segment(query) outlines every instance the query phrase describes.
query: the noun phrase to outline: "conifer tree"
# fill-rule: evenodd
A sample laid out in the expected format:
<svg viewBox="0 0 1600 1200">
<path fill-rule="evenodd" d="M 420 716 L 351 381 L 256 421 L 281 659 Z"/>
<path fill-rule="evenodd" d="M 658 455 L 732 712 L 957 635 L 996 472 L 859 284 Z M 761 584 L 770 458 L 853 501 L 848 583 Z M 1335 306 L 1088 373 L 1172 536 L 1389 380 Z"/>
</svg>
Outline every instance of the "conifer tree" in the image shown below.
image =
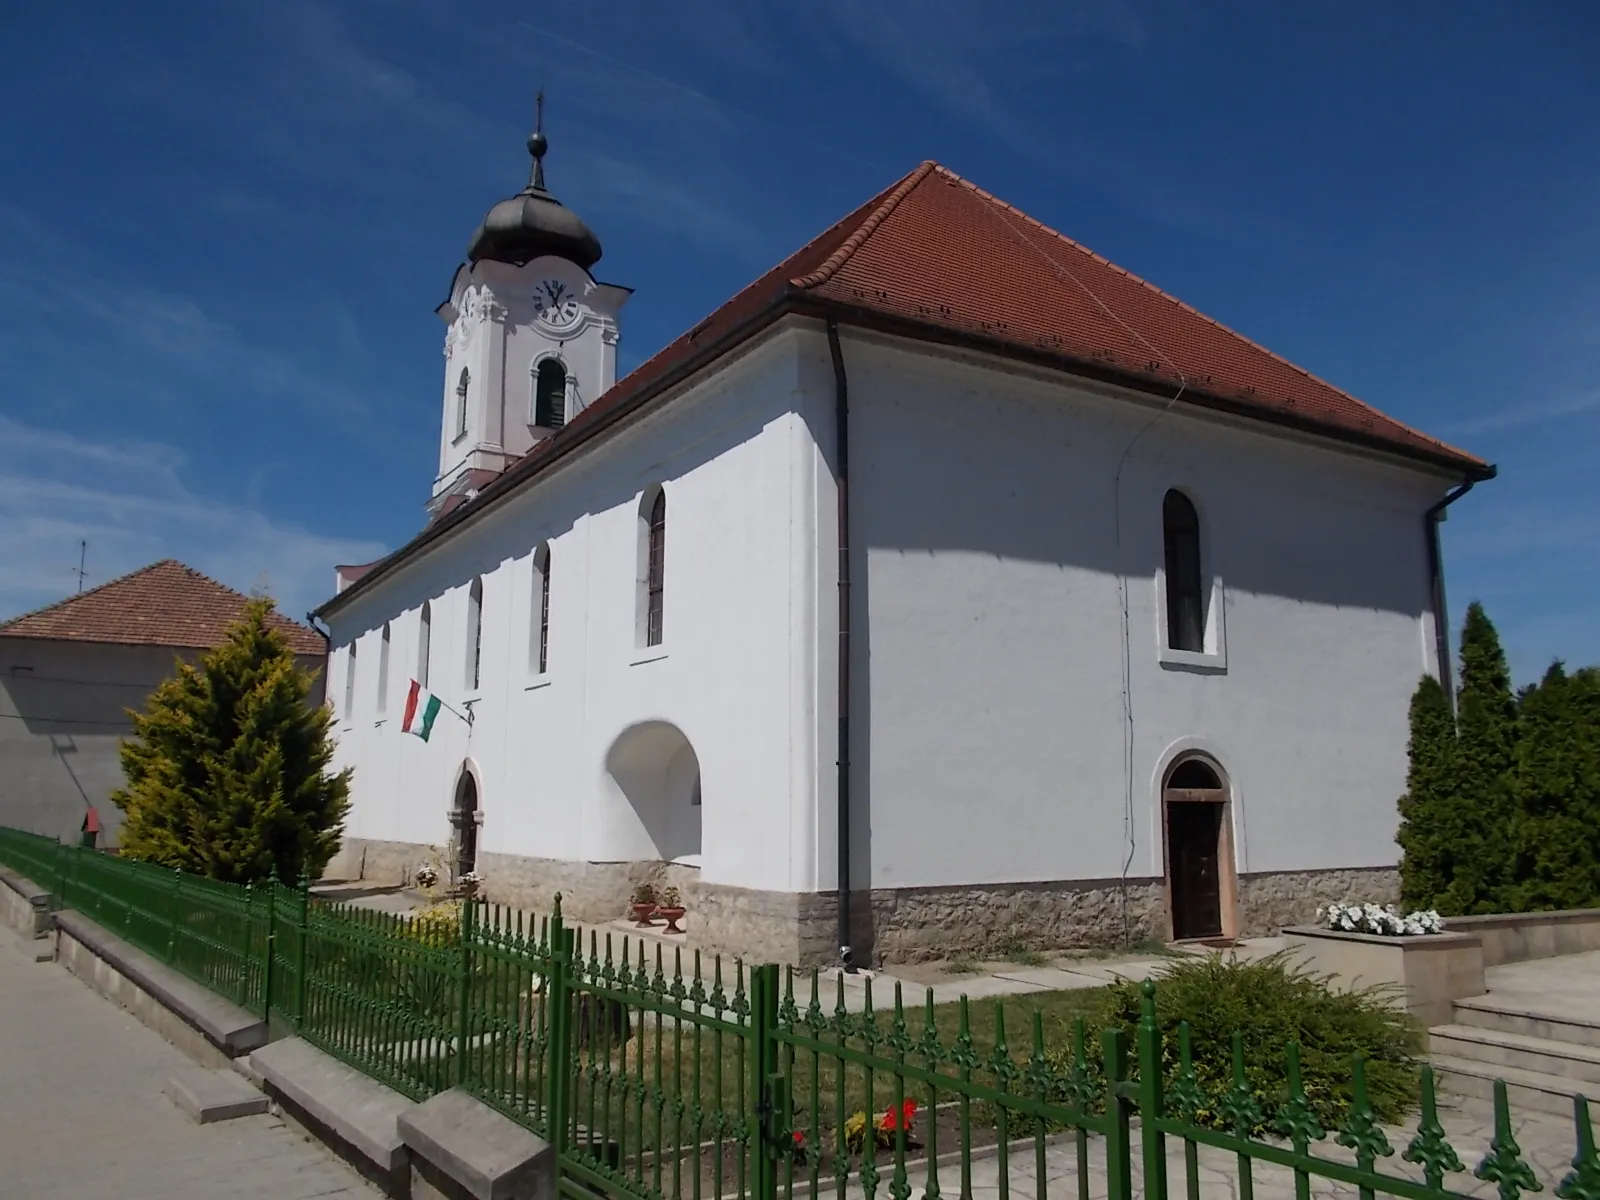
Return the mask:
<svg viewBox="0 0 1600 1200">
<path fill-rule="evenodd" d="M 1518 813 L 1516 881 L 1508 911 L 1524 912 L 1600 906 L 1600 673 L 1589 667 L 1569 677 L 1559 661 L 1551 666 L 1539 684 L 1524 691 L 1519 708 L 1514 787 Z"/>
<path fill-rule="evenodd" d="M 330 713 L 308 701 L 314 676 L 298 667 L 284 638 L 266 623 L 272 601 L 256 598 L 221 646 L 203 655 L 197 665 L 179 663 L 177 673 L 155 689 L 144 713 L 134 713 L 134 736 L 123 743 L 121 757 L 128 785 L 111 796 L 126 815 L 119 838 L 124 855 L 230 882 L 262 881 L 274 871 L 284 881 L 318 877 L 338 848 L 348 803 L 350 770 L 331 774 Z"/>
<path fill-rule="evenodd" d="M 1440 899 L 1439 910 L 1450 915 L 1504 911 L 1513 902 L 1516 810 L 1512 784 L 1516 737 L 1516 711 L 1507 661 L 1494 626 L 1476 600 L 1468 608 L 1462 629 L 1454 765 L 1455 803 L 1460 806 L 1459 818 L 1454 820 L 1455 860 L 1450 881 Z"/>
<path fill-rule="evenodd" d="M 1434 909 L 1440 904 L 1454 873 L 1456 837 L 1460 809 L 1453 801 L 1456 729 L 1447 696 L 1438 678 L 1425 674 L 1419 684 L 1410 703 L 1407 790 L 1398 803 L 1401 821 L 1397 839 L 1403 850 L 1401 866 L 1401 894 L 1403 903 L 1410 909 Z"/>
</svg>

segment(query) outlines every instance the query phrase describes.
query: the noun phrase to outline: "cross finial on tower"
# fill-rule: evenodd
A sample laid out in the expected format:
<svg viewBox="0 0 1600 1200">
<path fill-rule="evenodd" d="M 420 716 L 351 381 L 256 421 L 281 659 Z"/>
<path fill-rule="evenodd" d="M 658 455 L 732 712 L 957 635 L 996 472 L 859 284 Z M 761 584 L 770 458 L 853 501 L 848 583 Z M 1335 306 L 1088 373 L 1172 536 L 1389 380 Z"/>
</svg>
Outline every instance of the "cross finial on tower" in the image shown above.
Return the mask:
<svg viewBox="0 0 1600 1200">
<path fill-rule="evenodd" d="M 536 127 L 534 133 L 529 136 L 527 143 L 528 150 L 534 161 L 529 186 L 531 190 L 544 191 L 545 187 L 542 159 L 548 148 L 548 143 L 542 131 L 543 117 L 544 93 L 542 84 L 536 96 Z"/>
</svg>

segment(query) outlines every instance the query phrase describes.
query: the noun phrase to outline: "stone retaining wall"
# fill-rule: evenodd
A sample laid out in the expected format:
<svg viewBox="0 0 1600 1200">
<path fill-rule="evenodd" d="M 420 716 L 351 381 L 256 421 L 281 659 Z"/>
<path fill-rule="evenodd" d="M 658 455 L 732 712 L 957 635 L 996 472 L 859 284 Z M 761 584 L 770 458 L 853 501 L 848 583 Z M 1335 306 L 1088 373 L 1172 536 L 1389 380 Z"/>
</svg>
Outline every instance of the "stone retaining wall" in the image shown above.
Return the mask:
<svg viewBox="0 0 1600 1200">
<path fill-rule="evenodd" d="M 852 900 L 852 945 L 858 965 L 903 964 L 962 957 L 991 958 L 1003 947 L 1016 946 L 1045 951 L 1081 947 L 1109 947 L 1170 937 L 1165 882 L 1159 878 L 1133 877 L 1127 880 L 1078 880 L 859 891 Z M 550 912 L 557 892 L 563 895 L 563 914 L 576 924 L 601 925 L 624 917 L 632 890 L 641 882 L 678 887 L 691 914 L 696 947 L 751 961 L 774 961 L 808 967 L 838 962 L 837 900 L 834 894 L 766 891 L 701 882 L 699 868 L 662 862 L 586 863 L 483 852 L 478 858 L 489 899 L 537 913 Z M 1381 868 L 1247 874 L 1239 877 L 1238 936 L 1258 936 L 1312 921 L 1317 909 L 1334 901 L 1371 900 L 1386 904 L 1398 896 L 1398 870 Z M 411 843 L 350 839 L 326 875 L 397 885 L 407 883 L 430 853 L 427 847 Z"/>
</svg>

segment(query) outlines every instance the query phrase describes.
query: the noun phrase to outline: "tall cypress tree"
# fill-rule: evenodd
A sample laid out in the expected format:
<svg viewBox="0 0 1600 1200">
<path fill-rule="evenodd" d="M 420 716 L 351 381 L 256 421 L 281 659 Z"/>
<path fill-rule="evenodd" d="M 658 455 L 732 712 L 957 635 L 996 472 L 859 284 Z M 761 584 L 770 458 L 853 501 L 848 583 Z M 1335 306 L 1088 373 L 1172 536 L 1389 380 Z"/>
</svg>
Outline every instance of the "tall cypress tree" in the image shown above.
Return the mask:
<svg viewBox="0 0 1600 1200">
<path fill-rule="evenodd" d="M 1456 729 L 1447 696 L 1439 680 L 1430 675 L 1422 677 L 1410 703 L 1407 790 L 1399 801 L 1400 823 L 1397 839 L 1403 850 L 1401 866 L 1401 898 L 1410 909 L 1429 909 L 1438 907 L 1454 874 L 1457 827 L 1460 811 L 1454 798 Z"/>
<path fill-rule="evenodd" d="M 339 847 L 351 772 L 331 773 L 330 713 L 309 701 L 313 675 L 299 668 L 283 638 L 266 623 L 271 600 L 255 599 L 221 646 L 203 656 L 197 665 L 184 664 L 152 693 L 145 713 L 133 713 L 136 734 L 121 747 L 127 785 L 111 798 L 127 814 L 119 837 L 124 855 L 234 883 L 265 879 L 273 870 L 285 881 L 318 876 Z"/>
<path fill-rule="evenodd" d="M 1538 685 L 1525 690 L 1520 701 L 1514 789 L 1518 812 L 1516 881 L 1509 910 L 1522 912 L 1600 906 L 1600 674 L 1590 667 L 1569 677 L 1556 661 Z"/>
<path fill-rule="evenodd" d="M 1455 756 L 1455 801 L 1461 810 L 1453 825 L 1457 847 L 1453 873 L 1439 903 L 1441 913 L 1467 914 L 1503 911 L 1513 902 L 1516 810 L 1512 784 L 1516 737 L 1516 710 L 1507 661 L 1494 626 L 1476 600 L 1468 608 L 1462 630 Z"/>
</svg>

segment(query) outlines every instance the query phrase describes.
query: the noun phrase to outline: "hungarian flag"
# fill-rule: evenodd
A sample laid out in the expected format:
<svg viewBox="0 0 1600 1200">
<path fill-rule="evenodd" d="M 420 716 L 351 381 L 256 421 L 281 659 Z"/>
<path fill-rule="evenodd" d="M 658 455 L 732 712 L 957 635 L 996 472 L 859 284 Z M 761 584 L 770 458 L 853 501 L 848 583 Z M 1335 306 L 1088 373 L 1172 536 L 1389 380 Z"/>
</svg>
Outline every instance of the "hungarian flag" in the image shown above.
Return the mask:
<svg viewBox="0 0 1600 1200">
<path fill-rule="evenodd" d="M 430 733 L 441 707 L 441 701 L 417 681 L 411 680 L 401 727 L 402 732 L 416 736 L 425 742 L 429 739 Z"/>
</svg>

